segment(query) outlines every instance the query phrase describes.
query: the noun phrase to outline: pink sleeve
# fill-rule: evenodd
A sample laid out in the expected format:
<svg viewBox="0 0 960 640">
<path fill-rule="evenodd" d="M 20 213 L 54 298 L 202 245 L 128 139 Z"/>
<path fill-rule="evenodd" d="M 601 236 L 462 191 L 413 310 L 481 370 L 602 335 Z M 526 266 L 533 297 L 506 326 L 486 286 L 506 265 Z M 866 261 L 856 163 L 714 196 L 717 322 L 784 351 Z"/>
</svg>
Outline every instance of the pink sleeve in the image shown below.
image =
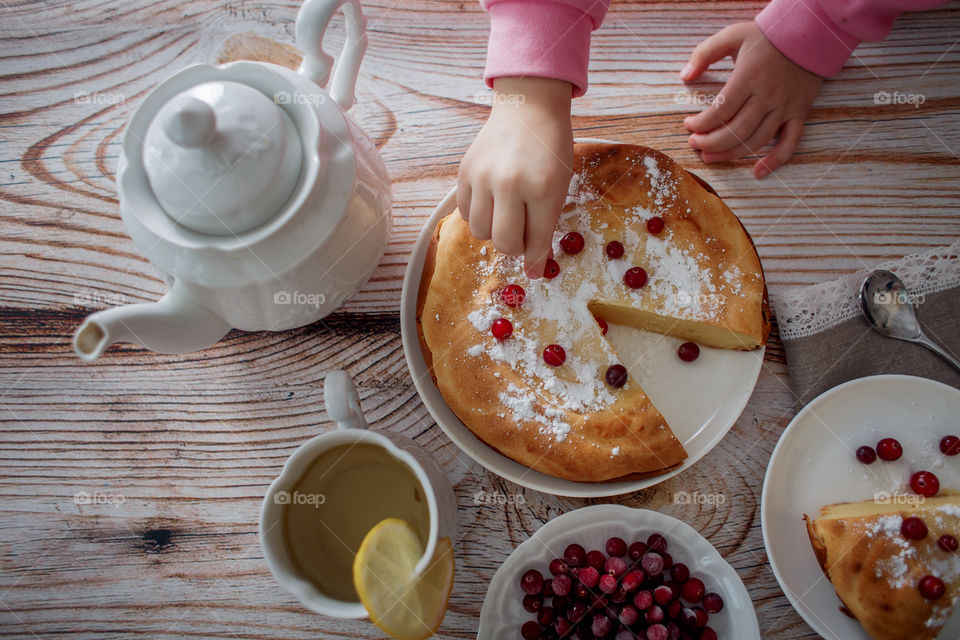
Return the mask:
<svg viewBox="0 0 960 640">
<path fill-rule="evenodd" d="M 837 74 L 861 41 L 881 41 L 888 35 L 897 17 L 904 11 L 928 9 L 947 4 L 950 0 L 772 0 L 754 19 L 764 34 L 778 50 L 795 63 L 816 74 L 827 77 Z"/>
<path fill-rule="evenodd" d="M 586 91 L 591 33 L 603 22 L 610 0 L 480 0 L 490 14 L 491 28 L 484 79 L 491 88 L 494 78 L 510 76 L 529 76 L 559 79 L 570 82 L 574 88 L 574 97 L 582 95 Z"/>
</svg>

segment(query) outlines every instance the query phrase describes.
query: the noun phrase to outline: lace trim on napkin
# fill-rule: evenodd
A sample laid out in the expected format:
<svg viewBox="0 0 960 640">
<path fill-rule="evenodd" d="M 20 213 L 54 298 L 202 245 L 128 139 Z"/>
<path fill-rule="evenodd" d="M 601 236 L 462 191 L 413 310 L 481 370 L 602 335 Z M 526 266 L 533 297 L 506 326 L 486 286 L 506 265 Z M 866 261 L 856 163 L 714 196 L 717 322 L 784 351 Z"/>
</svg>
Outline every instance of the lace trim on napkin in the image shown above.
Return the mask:
<svg viewBox="0 0 960 640">
<path fill-rule="evenodd" d="M 864 269 L 832 281 L 798 288 L 773 296 L 781 340 L 798 339 L 823 332 L 861 314 L 858 298 L 859 289 L 862 281 L 873 269 Z M 938 248 L 879 265 L 876 269 L 887 269 L 902 279 L 913 295 L 921 296 L 960 286 L 960 239 L 950 246 Z"/>
</svg>

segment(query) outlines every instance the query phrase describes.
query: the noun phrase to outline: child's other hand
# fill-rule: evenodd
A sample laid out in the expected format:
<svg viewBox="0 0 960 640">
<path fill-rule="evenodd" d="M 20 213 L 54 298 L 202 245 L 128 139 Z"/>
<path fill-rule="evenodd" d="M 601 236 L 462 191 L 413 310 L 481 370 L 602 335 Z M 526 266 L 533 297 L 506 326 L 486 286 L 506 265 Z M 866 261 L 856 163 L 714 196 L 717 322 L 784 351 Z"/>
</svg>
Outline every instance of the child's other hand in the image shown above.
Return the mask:
<svg viewBox="0 0 960 640">
<path fill-rule="evenodd" d="M 729 161 L 758 151 L 779 132 L 779 139 L 773 150 L 755 164 L 753 170 L 755 177 L 762 178 L 786 162 L 791 156 L 802 134 L 806 117 L 824 79 L 804 69 L 781 54 L 762 33 L 754 22 L 745 22 L 729 26 L 699 44 L 692 53 L 688 64 L 680 74 L 683 82 L 692 82 L 712 64 L 728 56 L 733 56 L 735 66 L 730 78 L 714 102 L 700 113 L 686 118 L 683 123 L 692 134 L 689 138 L 690 146 L 702 151 L 702 160 L 707 163 Z"/>
<path fill-rule="evenodd" d="M 573 142 L 570 115 L 571 83 L 552 79 L 502 77 L 494 81 L 494 103 L 488 120 L 482 128 L 461 162 L 458 181 L 457 202 L 461 217 L 469 222 L 471 233 L 480 240 L 492 239 L 496 250 L 511 255 L 523 255 L 528 277 L 542 277 L 546 261 L 551 256 L 553 235 L 558 217 L 566 196 L 572 172 Z"/>
</svg>

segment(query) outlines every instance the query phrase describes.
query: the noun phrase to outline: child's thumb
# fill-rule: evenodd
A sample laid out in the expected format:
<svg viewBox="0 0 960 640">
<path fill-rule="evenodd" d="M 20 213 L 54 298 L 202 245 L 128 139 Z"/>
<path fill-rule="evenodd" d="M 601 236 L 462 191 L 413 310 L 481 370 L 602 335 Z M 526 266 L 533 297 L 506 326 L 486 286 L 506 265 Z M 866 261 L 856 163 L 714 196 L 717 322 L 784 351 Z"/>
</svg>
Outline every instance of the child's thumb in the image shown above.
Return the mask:
<svg viewBox="0 0 960 640">
<path fill-rule="evenodd" d="M 728 27 L 699 43 L 693 51 L 687 64 L 681 72 L 679 77 L 686 83 L 694 80 L 702 74 L 711 64 L 736 53 L 742 40 L 732 27 Z"/>
</svg>

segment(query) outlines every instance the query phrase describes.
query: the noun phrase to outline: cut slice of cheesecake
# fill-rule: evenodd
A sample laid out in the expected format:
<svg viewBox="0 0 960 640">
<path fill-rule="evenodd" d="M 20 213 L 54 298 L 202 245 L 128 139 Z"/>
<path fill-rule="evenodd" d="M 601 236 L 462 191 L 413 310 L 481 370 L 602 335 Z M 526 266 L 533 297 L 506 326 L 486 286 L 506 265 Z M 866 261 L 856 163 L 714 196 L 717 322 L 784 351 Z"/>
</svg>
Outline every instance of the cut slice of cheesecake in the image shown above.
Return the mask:
<svg viewBox="0 0 960 640">
<path fill-rule="evenodd" d="M 960 591 L 960 550 L 949 551 L 938 545 L 938 539 L 945 534 L 960 539 L 960 496 L 951 495 L 924 499 L 918 496 L 892 496 L 895 502 L 898 497 L 911 504 L 893 504 L 874 501 L 835 504 L 822 508 L 819 519 L 804 515 L 810 541 L 819 564 L 834 587 L 840 600 L 874 640 L 931 640 L 936 637 L 951 614 Z M 926 536 L 918 540 L 908 539 L 901 530 L 905 518 L 920 518 L 928 528 Z M 943 595 L 935 599 L 926 597 L 920 587 L 921 580 L 930 575 L 943 582 Z"/>
</svg>

